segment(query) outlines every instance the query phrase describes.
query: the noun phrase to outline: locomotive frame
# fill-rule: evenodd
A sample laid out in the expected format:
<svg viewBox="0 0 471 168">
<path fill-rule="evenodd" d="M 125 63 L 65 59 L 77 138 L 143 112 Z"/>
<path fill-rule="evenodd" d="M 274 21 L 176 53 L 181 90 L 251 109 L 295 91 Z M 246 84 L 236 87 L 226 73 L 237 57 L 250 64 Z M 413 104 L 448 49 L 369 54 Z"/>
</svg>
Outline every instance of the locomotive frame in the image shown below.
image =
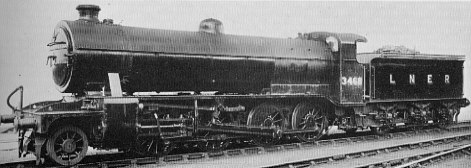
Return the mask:
<svg viewBox="0 0 471 168">
<path fill-rule="evenodd" d="M 302 141 L 314 141 L 322 137 L 330 126 L 335 125 L 348 133 L 353 133 L 358 129 L 371 129 L 380 135 L 403 124 L 408 127 L 420 127 L 431 124 L 438 125 L 448 124 L 457 120 L 460 108 L 469 105 L 469 101 L 463 97 L 463 68 L 464 56 L 392 52 L 356 53 L 356 42 L 366 42 L 366 38 L 353 34 L 318 32 L 302 34 L 294 39 L 286 39 L 225 35 L 217 28 L 223 24 L 215 19 L 208 19 L 201 23 L 199 32 L 185 32 L 127 27 L 106 22 L 100 22 L 97 18 L 99 7 L 92 5 L 78 5 L 81 19 L 74 21 L 61 21 L 56 28 L 52 42 L 48 44 L 53 54 L 47 58 L 53 69 L 53 76 L 59 91 L 75 93 L 61 100 L 34 103 L 23 107 L 23 87 L 18 88 L 8 97 L 8 103 L 14 114 L 1 116 L 1 123 L 13 123 L 19 134 L 19 156 L 34 153 L 39 165 L 46 156 L 60 165 L 74 165 L 84 158 L 89 146 L 101 149 L 115 149 L 142 154 L 166 154 L 179 145 L 195 145 L 205 150 L 216 150 L 224 147 L 235 139 L 249 139 L 257 145 L 273 145 L 283 138 L 296 138 Z M 136 92 L 173 91 L 177 95 L 140 95 Z M 17 109 L 10 104 L 11 95 L 21 94 L 21 105 Z M 364 56 L 370 59 L 359 60 Z"/>
</svg>

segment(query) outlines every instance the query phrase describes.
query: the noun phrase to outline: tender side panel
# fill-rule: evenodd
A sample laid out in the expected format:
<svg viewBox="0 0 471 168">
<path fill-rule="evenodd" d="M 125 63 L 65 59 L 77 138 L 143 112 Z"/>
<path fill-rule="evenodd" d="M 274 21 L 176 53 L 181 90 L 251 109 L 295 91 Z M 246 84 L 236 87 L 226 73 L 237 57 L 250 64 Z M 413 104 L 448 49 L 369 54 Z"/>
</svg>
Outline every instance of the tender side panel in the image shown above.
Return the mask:
<svg viewBox="0 0 471 168">
<path fill-rule="evenodd" d="M 373 99 L 379 100 L 396 99 L 425 99 L 448 98 L 461 98 L 463 91 L 463 61 L 441 60 L 428 60 L 396 59 L 374 59 L 372 62 L 372 81 L 373 85 L 371 90 Z"/>
</svg>

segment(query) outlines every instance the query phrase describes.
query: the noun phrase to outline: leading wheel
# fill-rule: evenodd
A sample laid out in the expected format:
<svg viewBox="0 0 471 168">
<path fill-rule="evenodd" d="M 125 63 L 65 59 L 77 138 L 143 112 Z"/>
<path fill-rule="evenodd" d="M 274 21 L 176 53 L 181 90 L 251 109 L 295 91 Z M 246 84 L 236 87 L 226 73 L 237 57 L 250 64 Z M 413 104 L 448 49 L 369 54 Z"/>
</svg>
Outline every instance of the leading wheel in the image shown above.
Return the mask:
<svg viewBox="0 0 471 168">
<path fill-rule="evenodd" d="M 251 110 L 248 116 L 247 125 L 258 126 L 264 127 L 279 128 L 279 129 L 283 128 L 284 122 L 284 118 L 282 110 L 278 107 L 272 104 L 265 103 L 258 106 Z M 268 146 L 276 144 L 280 139 L 276 137 L 260 136 L 253 136 L 251 141 L 257 145 L 264 146 Z"/>
<path fill-rule="evenodd" d="M 134 150 L 137 154 L 142 155 L 154 155 L 158 154 L 158 151 L 159 147 L 158 142 L 159 142 L 157 138 L 153 138 L 141 137 L 136 139 L 136 145 Z"/>
<path fill-rule="evenodd" d="M 198 142 L 197 147 L 202 150 L 208 152 L 216 152 L 221 151 L 227 148 L 229 144 L 230 143 L 224 140 L 207 140 L 205 141 Z"/>
<path fill-rule="evenodd" d="M 152 155 L 167 155 L 175 149 L 176 147 L 175 143 L 171 143 L 170 141 L 164 142 L 161 140 L 157 138 L 153 137 L 140 137 L 136 139 L 136 143 L 133 152 L 141 156 Z"/>
<path fill-rule="evenodd" d="M 297 105 L 294 110 L 292 116 L 292 128 L 295 130 L 303 130 L 310 131 L 307 133 L 301 133 L 297 134 L 297 138 L 302 141 L 307 142 L 312 142 L 320 138 L 324 135 L 324 131 L 327 127 L 328 123 L 327 117 L 325 115 L 325 105 L 323 104 L 303 102 Z"/>
<path fill-rule="evenodd" d="M 345 131 L 347 135 L 354 135 L 356 133 L 357 129 L 358 128 L 352 128 L 344 130 Z"/>
<path fill-rule="evenodd" d="M 47 152 L 50 159 L 61 165 L 74 165 L 80 162 L 86 155 L 88 147 L 88 140 L 86 134 L 80 129 L 76 127 L 72 126 L 68 126 L 57 129 L 53 134 L 48 136 L 46 147 Z"/>
</svg>

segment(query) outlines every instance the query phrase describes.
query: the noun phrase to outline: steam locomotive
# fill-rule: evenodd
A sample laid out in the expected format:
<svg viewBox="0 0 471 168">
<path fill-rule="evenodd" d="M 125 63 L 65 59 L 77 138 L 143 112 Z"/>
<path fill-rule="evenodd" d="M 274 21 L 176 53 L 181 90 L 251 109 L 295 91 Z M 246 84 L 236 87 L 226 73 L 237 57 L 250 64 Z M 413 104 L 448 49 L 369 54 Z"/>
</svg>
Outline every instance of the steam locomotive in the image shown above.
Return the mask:
<svg viewBox="0 0 471 168">
<path fill-rule="evenodd" d="M 23 93 L 23 87 L 17 88 L 8 98 L 8 104 L 13 110 L 13 114 L 1 116 L 1 123 L 13 123 L 19 134 L 19 157 L 31 153 L 35 154 L 39 165 L 45 157 L 61 165 L 75 165 L 84 158 L 89 147 L 101 149 L 114 149 L 148 155 L 166 154 L 178 146 L 194 145 L 205 150 L 215 150 L 223 148 L 235 139 L 246 138 L 259 145 L 271 145 L 285 138 L 296 138 L 302 141 L 312 142 L 322 137 L 330 126 L 337 126 L 348 133 L 353 133 L 359 129 L 369 129 L 380 134 L 401 126 L 414 127 L 449 124 L 455 120 L 461 108 L 470 104 L 463 96 L 463 55 L 438 55 L 384 48 L 371 53 L 357 54 L 357 42 L 367 42 L 365 37 L 353 34 L 318 32 L 305 33 L 289 39 L 244 36 L 224 34 L 222 23 L 215 19 L 207 19 L 202 21 L 197 32 L 178 31 L 129 27 L 115 24 L 109 19 L 98 21 L 99 6 L 93 5 L 78 5 L 80 17 L 77 21 L 60 21 L 55 28 L 52 40 L 48 45 L 52 54 L 46 58 L 52 69 L 54 83 L 60 92 L 73 94 L 58 101 L 44 101 L 25 106 L 13 107 L 10 102 L 11 95 Z"/>
</svg>

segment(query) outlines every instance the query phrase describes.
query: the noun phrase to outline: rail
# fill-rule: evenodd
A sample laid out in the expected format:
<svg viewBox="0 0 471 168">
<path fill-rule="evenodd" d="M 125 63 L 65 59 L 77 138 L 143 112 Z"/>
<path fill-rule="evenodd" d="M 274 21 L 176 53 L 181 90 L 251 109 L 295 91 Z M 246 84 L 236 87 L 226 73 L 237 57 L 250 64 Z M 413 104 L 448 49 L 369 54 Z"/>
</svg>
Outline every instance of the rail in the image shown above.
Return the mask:
<svg viewBox="0 0 471 168">
<path fill-rule="evenodd" d="M 298 167 L 302 167 L 317 166 L 319 165 L 342 160 L 359 158 L 364 157 L 370 157 L 375 155 L 384 154 L 406 150 L 413 150 L 413 149 L 429 147 L 445 144 L 453 142 L 458 142 L 469 141 L 471 138 L 471 134 L 464 134 L 466 135 L 461 135 L 436 138 L 435 139 L 425 140 L 420 141 L 401 144 L 368 150 L 354 152 L 335 155 L 324 157 L 316 158 L 288 163 L 284 163 L 265 167 L 265 168 Z M 389 161 L 390 160 L 376 163 L 359 166 L 355 166 L 359 168 L 382 167 L 377 165 L 386 165 L 391 163 L 389 162 L 395 162 L 395 160 Z M 416 162 L 411 162 L 411 164 L 406 164 L 403 166 L 408 167 L 416 164 Z M 401 162 L 407 161 L 411 161 L 413 159 L 401 159 Z M 418 161 L 417 163 L 425 161 L 424 159 L 428 160 L 428 157 Z"/>
<path fill-rule="evenodd" d="M 395 167 L 396 168 L 410 168 L 422 166 L 428 162 L 434 162 L 433 159 L 438 158 L 442 159 L 445 155 L 453 155 L 454 153 L 462 151 L 467 150 L 469 151 L 471 148 L 471 144 L 467 144 L 469 145 L 464 145 L 451 150 L 446 150 L 437 154 L 434 154 L 432 155 L 421 159 Z M 471 155 L 471 153 L 467 152 L 463 152 L 467 154 L 467 155 Z"/>
</svg>

